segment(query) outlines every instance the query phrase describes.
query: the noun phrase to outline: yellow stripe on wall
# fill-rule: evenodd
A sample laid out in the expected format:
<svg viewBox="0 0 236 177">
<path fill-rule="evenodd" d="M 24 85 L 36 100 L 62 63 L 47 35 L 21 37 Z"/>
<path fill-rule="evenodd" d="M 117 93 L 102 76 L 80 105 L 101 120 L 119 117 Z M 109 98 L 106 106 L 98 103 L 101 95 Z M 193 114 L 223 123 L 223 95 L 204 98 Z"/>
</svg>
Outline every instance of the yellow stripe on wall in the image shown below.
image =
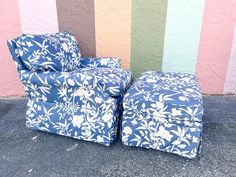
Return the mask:
<svg viewBox="0 0 236 177">
<path fill-rule="evenodd" d="M 95 21 L 96 43 L 96 56 L 113 56 L 120 57 L 122 62 L 122 67 L 130 67 L 130 62 L 131 40 L 131 0 L 107 0 L 105 4 L 103 0 L 95 0 Z"/>
</svg>

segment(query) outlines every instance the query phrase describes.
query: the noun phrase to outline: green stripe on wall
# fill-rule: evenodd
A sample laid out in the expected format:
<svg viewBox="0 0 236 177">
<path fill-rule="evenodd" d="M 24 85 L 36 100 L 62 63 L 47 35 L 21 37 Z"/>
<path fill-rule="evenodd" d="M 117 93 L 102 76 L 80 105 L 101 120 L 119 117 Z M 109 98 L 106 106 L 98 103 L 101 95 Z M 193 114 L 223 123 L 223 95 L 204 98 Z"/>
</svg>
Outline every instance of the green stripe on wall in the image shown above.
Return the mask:
<svg viewBox="0 0 236 177">
<path fill-rule="evenodd" d="M 144 1 L 132 0 L 132 12 L 131 35 L 131 69 L 135 76 L 138 76 L 141 72 L 149 70 L 157 70 L 161 71 L 162 67 L 162 63 L 164 42 L 165 25 L 167 12 L 167 0 L 154 0 Z"/>
</svg>

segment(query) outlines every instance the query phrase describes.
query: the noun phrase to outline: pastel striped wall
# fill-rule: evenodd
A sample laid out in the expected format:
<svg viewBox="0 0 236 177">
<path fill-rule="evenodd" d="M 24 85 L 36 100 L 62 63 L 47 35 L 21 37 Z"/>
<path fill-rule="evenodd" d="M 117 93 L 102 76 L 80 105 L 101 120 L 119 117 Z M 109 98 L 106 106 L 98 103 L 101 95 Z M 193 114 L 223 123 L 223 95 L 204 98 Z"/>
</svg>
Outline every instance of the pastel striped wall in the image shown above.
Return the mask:
<svg viewBox="0 0 236 177">
<path fill-rule="evenodd" d="M 82 55 L 85 56 L 95 56 L 96 54 L 95 30 L 95 24 L 94 5 L 94 1 L 88 0 L 57 0 L 57 9 L 59 30 L 62 31 L 69 31 L 73 33 L 79 42 L 81 50 Z"/>
<path fill-rule="evenodd" d="M 54 32 L 58 32 L 57 13 L 56 4 L 56 0 L 49 0 L 51 1 L 45 0 L 18 0 L 21 24 L 21 28 L 23 33 L 29 33 L 38 34 Z"/>
<path fill-rule="evenodd" d="M 96 37 L 96 56 L 116 56 L 122 58 L 122 66 L 126 68 L 130 66 L 130 53 L 131 43 L 130 45 L 131 40 L 130 35 L 131 37 L 131 0 L 107 0 L 105 4 L 103 0 L 95 0 L 95 15 Z"/>
<path fill-rule="evenodd" d="M 224 93 L 236 93 L 236 27 L 235 25 L 234 32 L 234 37 L 233 44 L 231 49 L 231 53 L 228 65 L 227 73 L 225 82 L 224 87 Z"/>
<path fill-rule="evenodd" d="M 229 62 L 232 45 L 235 24 L 236 24 L 236 0 L 229 0 L 225 1 L 219 0 L 206 0 L 205 5 L 205 9 L 203 21 L 202 25 L 202 29 L 200 43 L 200 47 L 198 55 L 197 62 L 196 73 L 200 81 L 201 85 L 203 91 L 207 93 L 213 93 L 218 94 L 223 92 L 226 75 L 229 66 Z"/>
<path fill-rule="evenodd" d="M 131 32 L 132 36 L 131 37 L 131 69 L 135 76 L 138 76 L 141 72 L 146 71 L 152 69 L 161 71 L 163 52 L 164 41 L 165 27 L 166 14 L 167 6 L 167 0 L 156 0 L 142 1 L 138 1 L 132 0 L 132 23 Z"/>
<path fill-rule="evenodd" d="M 18 77 L 15 66 L 12 60 L 7 47 L 6 44 L 7 39 L 8 39 L 21 33 L 21 27 L 19 15 L 18 4 L 15 0 L 2 0 L 0 6 L 0 96 L 21 95 L 25 94 L 24 93 L 23 89 L 19 80 Z"/>
<path fill-rule="evenodd" d="M 195 66 L 198 52 L 201 29 L 202 20 L 204 9 L 204 0 L 177 0 L 179 1 L 173 0 L 169 0 L 168 5 L 166 25 L 165 41 L 163 61 L 163 65 L 162 67 L 163 71 L 170 71 L 191 73 L 195 73 Z"/>
<path fill-rule="evenodd" d="M 127 68 L 131 68 L 136 77 L 142 72 L 148 70 L 168 71 L 194 73 L 198 76 L 203 93 L 218 94 L 236 93 L 236 0 L 230 0 L 225 1 L 219 0 L 151 0 L 147 1 L 127 0 L 109 0 L 105 1 L 99 0 L 8 0 L 1 0 L 0 6 L 0 96 L 18 96 L 25 95 L 17 75 L 16 70 L 6 45 L 6 39 L 17 37 L 21 33 L 35 33 L 35 34 L 56 32 L 61 31 L 71 31 L 76 37 L 79 42 L 83 56 L 116 56 L 122 58 L 122 67 Z"/>
</svg>

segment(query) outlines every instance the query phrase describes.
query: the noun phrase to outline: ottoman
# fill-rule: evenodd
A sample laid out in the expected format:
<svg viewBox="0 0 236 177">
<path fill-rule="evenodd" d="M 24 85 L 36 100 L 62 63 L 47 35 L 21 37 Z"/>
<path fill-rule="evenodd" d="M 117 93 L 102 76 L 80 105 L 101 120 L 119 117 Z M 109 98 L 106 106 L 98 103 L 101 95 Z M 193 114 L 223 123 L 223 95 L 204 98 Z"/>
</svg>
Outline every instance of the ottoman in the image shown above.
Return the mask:
<svg viewBox="0 0 236 177">
<path fill-rule="evenodd" d="M 149 71 L 144 73 L 138 78 L 136 80 L 126 93 L 123 100 L 123 111 L 121 128 L 122 134 L 122 142 L 124 145 L 147 148 L 156 149 L 163 151 L 169 152 L 190 158 L 195 158 L 197 155 L 201 140 L 202 128 L 202 118 L 203 114 L 202 97 L 199 84 L 195 76 L 190 74 L 176 73 L 164 73 L 153 71 Z"/>
</svg>

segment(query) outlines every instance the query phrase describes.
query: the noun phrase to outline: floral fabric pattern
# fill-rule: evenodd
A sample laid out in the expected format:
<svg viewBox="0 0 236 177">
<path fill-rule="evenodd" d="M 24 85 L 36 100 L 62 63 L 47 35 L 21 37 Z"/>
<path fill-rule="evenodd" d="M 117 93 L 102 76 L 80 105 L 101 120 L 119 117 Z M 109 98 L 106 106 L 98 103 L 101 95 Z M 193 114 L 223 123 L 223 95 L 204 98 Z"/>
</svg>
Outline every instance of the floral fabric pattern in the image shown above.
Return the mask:
<svg viewBox="0 0 236 177">
<path fill-rule="evenodd" d="M 156 149 L 177 154 L 183 156 L 191 158 L 196 158 L 201 139 L 202 129 L 202 119 L 203 113 L 202 98 L 199 84 L 195 76 L 190 74 L 172 73 L 164 73 L 153 71 L 149 71 L 142 74 L 128 90 L 124 97 L 123 104 L 124 109 L 122 119 L 122 141 L 124 145 L 132 146 Z"/>
<path fill-rule="evenodd" d="M 21 60 L 15 40 L 9 40 L 8 44 L 10 51 L 17 66 L 19 75 L 22 82 L 28 98 L 26 117 L 26 126 L 32 129 L 44 131 L 74 138 L 99 143 L 108 146 L 116 139 L 117 127 L 121 113 L 121 102 L 124 94 L 131 84 L 133 78 L 130 71 L 119 68 L 99 67 L 95 68 L 85 67 L 82 68 L 78 66 L 72 71 L 68 72 L 48 71 L 33 71 L 26 68 Z"/>
<path fill-rule="evenodd" d="M 47 70 L 56 71 L 70 71 L 74 69 L 79 66 L 81 56 L 79 47 L 75 37 L 68 32 L 59 32 L 61 33 L 48 34 L 38 35 L 24 34 L 16 39 L 16 45 L 18 50 L 18 54 L 19 54 L 24 64 L 29 70 L 34 71 L 43 71 Z"/>
<path fill-rule="evenodd" d="M 119 68 L 121 67 L 120 60 L 119 58 L 109 57 L 100 57 L 96 58 L 81 58 L 80 63 L 80 67 L 85 68 L 89 67 L 92 68 L 102 67 L 115 68 Z"/>
</svg>

